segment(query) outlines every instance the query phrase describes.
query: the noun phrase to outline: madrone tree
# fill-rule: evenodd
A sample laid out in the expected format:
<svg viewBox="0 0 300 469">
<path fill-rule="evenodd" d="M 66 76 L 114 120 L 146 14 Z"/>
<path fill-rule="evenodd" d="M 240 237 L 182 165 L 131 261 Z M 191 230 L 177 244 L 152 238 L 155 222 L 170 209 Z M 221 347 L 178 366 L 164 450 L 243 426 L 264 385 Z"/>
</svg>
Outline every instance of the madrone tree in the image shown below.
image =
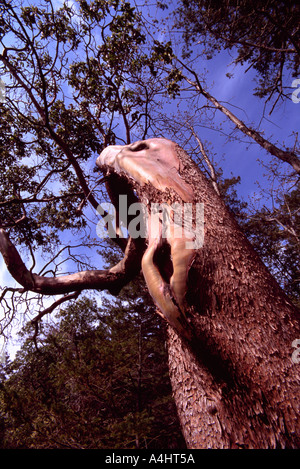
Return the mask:
<svg viewBox="0 0 300 469">
<path fill-rule="evenodd" d="M 109 270 L 87 271 L 55 278 L 35 274 L 27 269 L 5 231 L 1 230 L 1 251 L 9 271 L 24 289 L 46 294 L 58 294 L 87 289 L 107 289 L 115 293 L 142 269 L 150 293 L 158 309 L 169 325 L 168 349 L 170 373 L 174 396 L 183 432 L 189 448 L 295 448 L 299 446 L 299 369 L 292 359 L 294 341 L 299 338 L 299 314 L 259 258 L 216 192 L 185 152 L 173 142 L 165 139 L 151 139 L 124 146 L 108 146 L 97 159 L 97 164 L 106 176 L 107 191 L 113 194 L 112 200 L 126 196 L 126 200 L 137 199 L 145 209 L 146 238 L 133 236 L 138 230 L 132 230 L 133 237 L 128 239 L 123 260 Z M 192 220 L 187 217 L 185 229 L 181 230 L 180 220 L 186 206 L 193 209 Z M 197 212 L 197 207 L 204 207 L 204 220 Z M 114 204 L 119 215 L 119 206 Z"/>
<path fill-rule="evenodd" d="M 1 71 L 6 81 L 6 102 L 1 104 L 1 216 L 0 249 L 9 273 L 19 285 L 8 285 L 1 293 L 5 323 L 10 323 L 18 303 L 24 315 L 41 306 L 32 324 L 37 327 L 42 316 L 68 300 L 77 298 L 83 290 L 106 290 L 115 295 L 142 271 L 150 293 L 159 313 L 169 324 L 168 342 L 169 366 L 175 401 L 184 436 L 189 448 L 294 448 L 299 446 L 298 400 L 299 372 L 294 352 L 300 337 L 298 313 L 255 253 L 214 188 L 189 157 L 176 143 L 166 139 L 144 139 L 153 129 L 153 108 L 158 107 L 161 95 L 160 64 L 174 60 L 170 50 L 155 43 L 154 52 L 147 47 L 139 16 L 128 2 L 115 0 L 87 2 L 80 0 L 57 9 L 49 0 L 37 6 L 1 0 Z M 112 238 L 125 255 L 113 268 L 101 269 L 99 257 L 88 258 L 88 251 L 101 241 L 88 237 L 96 208 L 101 215 Z M 299 171 L 298 160 L 294 154 L 279 153 L 281 160 Z M 99 204 L 108 198 L 115 210 L 115 226 L 106 210 L 99 209 Z M 185 68 L 197 93 L 204 91 L 193 71 Z M 96 163 L 101 175 L 92 173 L 90 163 L 99 156 Z M 263 139 L 258 142 L 265 149 L 277 150 Z M 44 266 L 36 252 L 40 247 L 45 257 Z M 54 303 L 41 304 L 43 299 L 55 296 Z M 18 245 L 26 248 L 29 258 L 25 259 Z M 218 107 L 218 102 L 205 92 L 205 97 Z M 77 235 L 76 246 L 68 237 Z M 181 77 L 176 74 L 175 85 Z"/>
</svg>

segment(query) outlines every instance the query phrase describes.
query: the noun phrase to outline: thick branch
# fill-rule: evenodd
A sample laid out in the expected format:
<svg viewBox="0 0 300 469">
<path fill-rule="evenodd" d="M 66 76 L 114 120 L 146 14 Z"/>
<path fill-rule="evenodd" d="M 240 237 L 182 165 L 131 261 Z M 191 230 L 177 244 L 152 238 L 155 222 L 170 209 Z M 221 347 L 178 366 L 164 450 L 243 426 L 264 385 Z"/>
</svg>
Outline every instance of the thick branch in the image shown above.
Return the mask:
<svg viewBox="0 0 300 469">
<path fill-rule="evenodd" d="M 11 242 L 7 233 L 2 229 L 0 229 L 0 251 L 6 264 L 8 270 L 14 279 L 27 290 L 43 294 L 47 294 L 51 295 L 62 294 L 89 289 L 107 290 L 114 294 L 118 293 L 124 285 L 130 281 L 140 272 L 141 260 L 143 252 L 144 243 L 139 243 L 129 240 L 123 260 L 111 269 L 103 270 L 96 270 L 84 271 L 58 277 L 46 277 L 32 273 L 28 270 L 15 247 Z"/>
<path fill-rule="evenodd" d="M 0 54 L 0 59 L 3 63 L 8 69 L 17 81 L 22 87 L 28 95 L 31 101 L 34 105 L 43 122 L 45 127 L 48 131 L 49 134 L 55 143 L 61 148 L 68 159 L 69 163 L 73 166 L 81 186 L 85 195 L 87 199 L 96 210 L 99 205 L 92 194 L 89 188 L 84 175 L 81 168 L 72 152 L 69 147 L 54 130 L 51 124 L 48 119 L 48 104 L 44 95 L 44 108 L 38 102 L 29 86 L 21 79 L 20 75 L 13 65 L 9 61 L 6 56 L 6 54 Z M 41 69 L 40 72 L 41 79 L 44 79 L 43 74 Z"/>
<path fill-rule="evenodd" d="M 46 127 L 50 135 L 53 140 L 63 151 L 66 156 L 73 167 L 80 183 L 80 185 L 83 190 L 84 194 L 86 198 L 96 210 L 99 204 L 94 197 L 86 181 L 85 177 L 79 164 L 76 158 L 72 152 L 69 147 L 53 129 L 51 125 L 47 123 Z"/>
<path fill-rule="evenodd" d="M 32 103 L 35 107 L 42 120 L 44 128 L 47 130 L 52 139 L 64 153 L 67 158 L 69 163 L 74 169 L 79 182 L 86 200 L 91 204 L 93 208 L 97 210 L 99 203 L 95 198 L 86 180 L 86 178 L 75 156 L 68 145 L 57 133 L 49 120 L 48 109 L 48 104 L 46 98 L 45 89 L 43 92 L 43 106 L 40 105 L 30 87 L 20 76 L 20 74 L 12 64 L 8 60 L 6 51 L 1 55 L 0 53 L 0 59 L 9 70 L 15 79 L 28 95 Z M 126 246 L 126 241 L 118 236 L 114 238 L 115 243 L 124 251 Z M 42 82 L 44 82 L 44 77 L 42 69 L 39 66 L 39 72 Z"/>
</svg>

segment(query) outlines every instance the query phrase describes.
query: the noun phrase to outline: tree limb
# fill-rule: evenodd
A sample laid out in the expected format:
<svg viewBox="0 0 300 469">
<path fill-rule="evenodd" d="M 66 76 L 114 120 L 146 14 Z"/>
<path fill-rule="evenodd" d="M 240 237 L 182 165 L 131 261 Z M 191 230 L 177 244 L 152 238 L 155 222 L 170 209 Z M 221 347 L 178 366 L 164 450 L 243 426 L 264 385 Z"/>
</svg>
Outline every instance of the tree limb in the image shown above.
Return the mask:
<svg viewBox="0 0 300 469">
<path fill-rule="evenodd" d="M 140 272 L 141 260 L 144 250 L 144 239 L 139 242 L 129 239 L 125 252 L 124 258 L 117 265 L 110 269 L 104 270 L 91 270 L 65 275 L 58 277 L 48 277 L 35 274 L 28 270 L 15 247 L 10 240 L 8 234 L 2 229 L 0 229 L 0 251 L 6 264 L 8 270 L 14 279 L 28 291 L 49 295 L 65 294 L 86 289 L 90 289 L 107 290 L 115 295 L 130 281 Z"/>
<path fill-rule="evenodd" d="M 208 156 L 204 148 L 204 146 L 201 140 L 200 140 L 193 127 L 188 121 L 187 124 L 192 134 L 197 142 L 204 160 L 207 165 L 209 169 L 213 187 L 217 194 L 220 195 L 220 193 L 217 182 L 217 178 L 216 174 L 215 169 Z"/>
<path fill-rule="evenodd" d="M 186 76 L 185 79 L 188 83 L 195 87 L 200 94 L 201 94 L 207 99 L 219 110 L 229 118 L 236 126 L 236 127 L 246 135 L 251 138 L 263 148 L 271 154 L 281 160 L 291 165 L 296 172 L 300 175 L 300 160 L 298 156 L 292 151 L 286 151 L 279 148 L 266 139 L 257 131 L 247 126 L 234 114 L 207 91 L 203 88 L 196 73 L 180 61 L 179 61 L 182 66 L 194 76 L 195 80 L 194 82 Z"/>
</svg>

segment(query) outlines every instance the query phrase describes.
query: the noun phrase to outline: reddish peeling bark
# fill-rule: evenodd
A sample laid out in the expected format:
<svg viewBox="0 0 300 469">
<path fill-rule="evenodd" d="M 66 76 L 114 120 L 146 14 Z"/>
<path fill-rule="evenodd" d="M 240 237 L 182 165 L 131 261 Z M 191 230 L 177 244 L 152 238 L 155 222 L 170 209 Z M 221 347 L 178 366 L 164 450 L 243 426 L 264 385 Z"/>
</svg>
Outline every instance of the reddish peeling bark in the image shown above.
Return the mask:
<svg viewBox="0 0 300 469">
<path fill-rule="evenodd" d="M 118 212 L 118 195 L 126 193 L 129 203 L 138 200 L 147 208 L 148 236 L 146 244 L 143 239 L 130 239 L 127 244 L 124 259 L 109 271 L 90 271 L 57 278 L 47 278 L 30 274 L 4 231 L 0 231 L 0 248 L 9 270 L 16 280 L 26 289 L 48 294 L 66 293 L 87 288 L 108 289 L 116 293 L 142 269 L 147 285 L 160 314 L 169 323 L 168 334 L 169 368 L 174 397 L 183 432 L 188 448 L 296 448 L 300 447 L 299 400 L 299 365 L 292 360 L 294 339 L 300 339 L 299 314 L 259 258 L 216 192 L 187 154 L 176 144 L 164 139 L 152 139 L 121 147 L 108 147 L 97 160 L 97 164 L 106 176 L 108 192 Z M 173 206 L 183 207 L 185 203 L 193 204 L 194 223 L 178 239 Z M 197 236 L 196 209 L 200 203 L 204 206 L 204 242 L 187 247 Z M 166 204 L 168 215 L 164 233 L 164 217 L 159 213 L 151 224 L 152 206 L 156 204 Z"/>
<path fill-rule="evenodd" d="M 175 161 L 181 187 L 189 186 L 189 194 L 193 193 L 193 203 L 204 203 L 205 234 L 203 246 L 198 249 L 189 268 L 186 290 L 186 307 L 184 312 L 193 335 L 190 340 L 170 325 L 168 342 L 170 375 L 175 399 L 184 436 L 189 448 L 299 448 L 299 365 L 292 362 L 293 340 L 300 337 L 299 314 L 254 251 L 220 198 L 210 184 L 184 151 L 174 144 L 162 140 L 154 142 L 157 147 L 154 152 L 152 141 L 117 149 L 115 155 L 111 149 L 109 165 L 121 174 L 126 173 L 130 177 L 139 199 L 150 208 L 151 203 L 183 203 L 182 193 L 174 183 L 170 165 L 174 168 Z M 122 167 L 116 162 L 128 160 L 131 155 L 142 163 L 148 157 L 162 159 L 167 165 L 159 165 L 158 180 L 154 167 L 150 184 L 136 172 L 132 173 L 126 164 Z M 166 272 L 172 259 L 167 260 L 158 242 L 156 260 L 156 267 L 167 285 L 171 275 Z M 154 300 L 158 305 L 162 303 L 162 295 L 156 289 Z M 163 187 L 159 187 L 160 181 L 168 175 Z M 160 311 L 161 315 L 168 319 L 164 312 Z"/>
</svg>

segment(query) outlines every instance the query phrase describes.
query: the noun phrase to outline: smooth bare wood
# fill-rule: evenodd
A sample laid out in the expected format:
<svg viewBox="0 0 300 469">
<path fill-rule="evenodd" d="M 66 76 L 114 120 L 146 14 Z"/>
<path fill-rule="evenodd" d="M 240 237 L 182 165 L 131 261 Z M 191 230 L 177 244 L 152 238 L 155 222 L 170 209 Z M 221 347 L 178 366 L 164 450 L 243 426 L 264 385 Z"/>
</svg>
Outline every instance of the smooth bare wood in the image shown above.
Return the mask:
<svg viewBox="0 0 300 469">
<path fill-rule="evenodd" d="M 142 255 L 144 251 L 144 245 L 143 240 L 135 242 L 129 238 L 125 252 L 124 257 L 118 264 L 110 269 L 104 270 L 91 270 L 83 271 L 72 274 L 53 277 L 38 275 L 29 271 L 9 237 L 4 229 L 0 229 L 0 250 L 9 272 L 18 283 L 23 286 L 25 291 L 31 291 L 46 295 L 56 295 L 85 290 L 86 289 L 107 290 L 114 294 L 116 294 L 140 272 L 140 266 Z"/>
</svg>

